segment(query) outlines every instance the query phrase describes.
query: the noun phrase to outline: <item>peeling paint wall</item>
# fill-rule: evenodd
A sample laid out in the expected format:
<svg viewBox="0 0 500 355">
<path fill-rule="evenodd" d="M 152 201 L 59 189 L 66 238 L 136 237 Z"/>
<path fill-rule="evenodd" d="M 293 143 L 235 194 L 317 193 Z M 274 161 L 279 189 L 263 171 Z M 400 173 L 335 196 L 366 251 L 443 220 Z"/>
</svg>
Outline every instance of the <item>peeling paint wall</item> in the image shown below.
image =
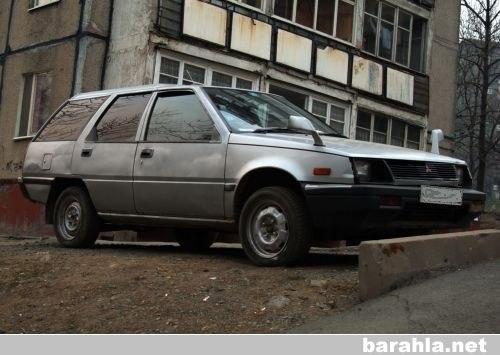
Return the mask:
<svg viewBox="0 0 500 355">
<path fill-rule="evenodd" d="M 276 61 L 280 63 L 309 73 L 311 66 L 312 42 L 311 40 L 280 29 L 277 36 L 277 42 Z"/>
<path fill-rule="evenodd" d="M 231 39 L 231 49 L 257 57 L 268 60 L 270 59 L 271 45 L 272 27 L 265 23 L 233 12 Z"/>
<path fill-rule="evenodd" d="M 414 78 L 412 75 L 408 74 L 389 68 L 388 67 L 387 74 L 387 97 L 394 100 L 404 103 L 408 105 L 413 105 L 414 97 L 413 98 L 414 90 Z"/>
<path fill-rule="evenodd" d="M 183 22 L 183 33 L 187 35 L 221 45 L 225 45 L 226 33 L 227 13 L 224 9 L 196 0 L 185 0 L 185 6 Z"/>
<path fill-rule="evenodd" d="M 320 76 L 343 84 L 347 84 L 349 68 L 349 57 L 347 53 L 330 47 L 326 47 L 325 49 L 318 49 L 317 53 L 316 74 Z"/>
<path fill-rule="evenodd" d="M 356 56 L 354 56 L 353 63 L 353 74 L 352 83 L 353 87 L 366 91 L 370 93 L 378 95 L 382 95 L 382 91 L 383 69 L 381 65 L 370 60 Z"/>
</svg>

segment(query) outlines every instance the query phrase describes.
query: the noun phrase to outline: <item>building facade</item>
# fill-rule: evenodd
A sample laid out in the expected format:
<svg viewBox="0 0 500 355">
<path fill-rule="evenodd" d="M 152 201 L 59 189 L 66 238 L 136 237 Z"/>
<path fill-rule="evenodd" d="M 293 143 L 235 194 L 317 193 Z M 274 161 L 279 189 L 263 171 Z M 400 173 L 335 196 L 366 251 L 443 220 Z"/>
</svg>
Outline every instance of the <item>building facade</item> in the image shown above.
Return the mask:
<svg viewBox="0 0 500 355">
<path fill-rule="evenodd" d="M 74 46 L 68 49 L 64 58 L 51 57 L 51 64 L 67 61 L 67 72 L 77 73 L 57 96 L 50 94 L 51 100 L 61 102 L 73 92 L 156 83 L 180 84 L 195 83 L 259 90 L 283 95 L 291 101 L 323 118 L 325 122 L 350 138 L 427 150 L 429 130 L 442 127 L 446 138 L 442 145 L 445 154 L 452 153 L 460 0 L 440 1 L 424 0 L 115 0 L 114 4 L 98 1 L 58 0 L 45 11 L 62 11 L 63 7 L 81 5 L 80 18 L 81 25 L 99 23 L 99 38 L 89 34 L 87 41 L 104 41 L 104 52 L 89 50 L 84 51 L 89 58 L 79 71 Z M 7 48 L 2 57 L 4 77 L 8 75 L 8 85 L 1 90 L 0 129 L 3 151 L 1 179 L 13 179 L 17 176 L 27 141 L 17 139 L 19 127 L 26 131 L 23 118 L 26 113 L 22 83 L 29 79 L 30 69 L 10 69 L 8 62 L 15 63 L 12 45 L 4 45 L 5 40 L 0 38 L 0 48 Z M 35 15 L 37 10 L 29 12 L 27 1 L 16 1 L 7 26 L 11 33 L 7 38 L 8 43 L 20 28 L 16 27 L 16 15 L 27 17 Z M 8 14 L 8 4 L 1 4 L 0 19 Z M 3 171 L 9 161 L 18 163 L 13 171 Z M 57 103 L 42 106 L 47 112 L 54 111 Z M 54 77 L 46 86 L 62 85 Z M 32 44 L 41 41 L 24 33 Z M 68 14 L 60 14 L 69 27 Z M 84 11 L 87 6 L 100 8 L 93 11 Z M 31 122 L 27 129 L 33 131 L 37 125 Z M 110 8 L 112 12 L 112 22 L 106 14 Z M 68 40 L 67 47 L 76 40 L 78 36 Z M 101 83 L 91 77 L 101 75 Z M 29 50 L 17 55 L 29 55 Z M 38 0 L 43 3 L 51 0 Z"/>
<path fill-rule="evenodd" d="M 97 90 L 102 86 L 110 25 L 111 1 L 105 0 L 1 0 L 0 5 L 0 234 L 23 233 L 37 233 L 45 228 L 42 208 L 24 199 L 16 183 L 22 167 L 25 150 L 32 137 L 44 122 L 64 101 L 75 93 L 83 91 Z"/>
</svg>

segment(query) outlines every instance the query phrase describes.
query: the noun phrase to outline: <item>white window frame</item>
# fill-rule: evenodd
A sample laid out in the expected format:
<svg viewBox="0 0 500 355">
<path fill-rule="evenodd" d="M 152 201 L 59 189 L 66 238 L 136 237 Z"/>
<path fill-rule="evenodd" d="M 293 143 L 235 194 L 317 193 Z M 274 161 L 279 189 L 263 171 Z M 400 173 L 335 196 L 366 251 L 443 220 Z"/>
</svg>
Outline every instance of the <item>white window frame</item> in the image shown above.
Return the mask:
<svg viewBox="0 0 500 355">
<path fill-rule="evenodd" d="M 290 23 L 307 30 L 336 40 L 349 45 L 354 46 L 356 42 L 356 30 L 358 18 L 358 3 L 365 0 L 331 0 L 335 2 L 335 15 L 333 21 L 333 34 L 329 34 L 316 29 L 317 25 L 317 20 L 318 0 L 314 0 L 315 2 L 313 18 L 313 27 L 308 27 L 303 25 L 296 22 L 297 0 L 292 0 L 293 4 L 292 19 L 288 19 L 275 14 L 274 11 L 275 0 L 271 0 L 273 1 L 271 10 L 272 17 L 279 19 L 282 21 Z M 353 6 L 353 15 L 352 40 L 348 41 L 336 37 L 337 25 L 338 9 L 338 5 L 339 1 L 343 1 Z"/>
<path fill-rule="evenodd" d="M 252 90 L 258 90 L 258 78 L 246 75 L 237 70 L 233 70 L 227 66 L 222 67 L 194 60 L 187 60 L 183 58 L 168 54 L 165 54 L 158 52 L 155 68 L 154 83 L 159 85 L 161 64 L 161 59 L 165 58 L 179 62 L 179 74 L 177 78 L 177 85 L 183 85 L 183 80 L 191 80 L 187 78 L 184 78 L 184 70 L 185 64 L 196 66 L 204 69 L 205 73 L 204 82 L 200 85 L 211 85 L 213 72 L 217 72 L 223 74 L 228 75 L 232 77 L 232 88 L 236 88 L 236 83 L 238 78 L 248 81 L 252 83 Z"/>
<path fill-rule="evenodd" d="M 61 0 L 29 0 L 29 6 L 28 11 L 29 11 L 43 7 L 59 2 Z"/>
<path fill-rule="evenodd" d="M 343 132 L 339 132 L 348 137 L 349 137 L 349 130 L 351 118 L 352 105 L 330 97 L 326 98 L 315 95 L 305 90 L 295 88 L 291 88 L 281 83 L 273 81 L 271 82 L 268 81 L 266 84 L 266 92 L 269 93 L 270 87 L 271 85 L 275 86 L 280 87 L 287 90 L 296 92 L 305 96 L 306 96 L 306 107 L 301 107 L 312 114 L 312 105 L 314 100 L 327 104 L 327 120 L 324 122 L 329 125 L 330 119 L 331 106 L 335 106 L 340 107 L 344 109 L 344 125 Z"/>
<path fill-rule="evenodd" d="M 33 79 L 31 85 L 31 93 L 30 98 L 28 118 L 27 127 L 27 131 L 25 135 L 20 135 L 20 129 L 22 117 L 22 111 L 24 98 L 24 94 L 26 83 L 26 75 L 27 74 L 23 75 L 23 79 L 21 82 L 20 95 L 19 93 L 17 117 L 14 140 L 30 139 L 34 137 L 36 133 L 32 133 L 33 121 L 34 109 L 36 93 L 37 81 L 38 76 L 49 74 L 42 71 L 42 73 L 28 73 L 28 75 L 32 75 Z"/>
<path fill-rule="evenodd" d="M 250 9 L 257 10 L 263 12 L 265 12 L 266 7 L 267 3 L 267 0 L 261 0 L 261 7 L 255 7 L 251 5 L 245 3 L 240 0 L 228 0 L 229 2 L 233 2 L 243 7 L 246 7 Z"/>
<path fill-rule="evenodd" d="M 362 48 L 363 51 L 369 54 L 374 55 L 384 60 L 387 60 L 401 66 L 414 70 L 410 67 L 411 63 L 411 51 L 414 20 L 415 16 L 420 17 L 405 9 L 391 3 L 380 0 L 376 0 L 378 3 L 378 12 L 377 16 L 367 12 L 365 7 L 363 10 L 362 15 L 362 27 L 361 36 L 362 34 L 361 42 L 364 37 L 364 22 L 365 16 L 368 16 L 377 20 L 377 26 L 375 42 L 375 53 L 368 52 Z M 390 59 L 380 56 L 379 51 L 381 24 L 383 22 L 390 23 L 382 18 L 382 4 L 395 8 L 395 14 L 393 26 L 394 29 L 392 43 L 392 51 Z M 396 61 L 397 51 L 397 41 L 398 33 L 400 28 L 399 23 L 399 12 L 402 11 L 410 16 L 410 30 L 401 27 L 401 30 L 405 31 L 409 31 L 409 41 L 407 57 L 407 64 L 400 63 Z M 422 47 L 420 62 L 421 68 L 416 71 L 420 72 L 425 72 L 425 55 L 426 42 L 428 34 L 427 32 L 428 20 L 424 18 L 427 22 L 426 29 L 424 35 L 424 40 L 422 40 Z"/>
<path fill-rule="evenodd" d="M 343 123 L 343 131 L 339 132 L 346 136 L 349 136 L 349 124 L 348 119 L 349 121 L 351 115 L 350 112 L 351 108 L 349 104 L 342 103 L 336 100 L 325 100 L 312 96 L 308 100 L 307 106 L 308 106 L 307 110 L 312 113 L 313 101 L 321 102 L 327 105 L 327 110 L 325 119 L 326 119 L 325 123 L 330 126 L 330 123 L 332 119 L 330 113 L 331 115 L 331 110 L 332 106 L 344 109 L 344 122 L 333 120 L 338 123 Z"/>
<path fill-rule="evenodd" d="M 418 143 L 418 150 L 422 150 L 422 143 L 424 128 L 418 125 L 411 123 L 399 118 L 395 117 L 379 112 L 375 112 L 372 110 L 359 107 L 357 111 L 358 116 L 360 111 L 370 114 L 370 142 L 373 142 L 375 116 L 377 115 L 385 117 L 388 121 L 387 123 L 386 142 L 382 144 L 391 145 L 392 133 L 392 124 L 394 120 L 402 122 L 405 126 L 404 138 L 403 143 L 403 147 L 408 148 L 408 142 L 413 143 Z M 419 142 L 408 140 L 408 126 L 412 126 L 420 129 L 420 140 Z M 357 132 L 358 128 L 357 121 L 357 117 L 356 122 L 354 135 L 354 139 L 356 139 Z M 369 130 L 366 128 L 360 127 L 364 130 Z"/>
</svg>

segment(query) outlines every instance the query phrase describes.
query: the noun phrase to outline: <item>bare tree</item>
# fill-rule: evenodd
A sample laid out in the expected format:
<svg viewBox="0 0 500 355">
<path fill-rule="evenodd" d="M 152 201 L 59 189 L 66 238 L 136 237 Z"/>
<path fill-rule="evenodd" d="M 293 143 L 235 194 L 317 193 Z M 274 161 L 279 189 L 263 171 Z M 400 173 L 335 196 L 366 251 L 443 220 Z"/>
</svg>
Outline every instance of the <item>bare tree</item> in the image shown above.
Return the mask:
<svg viewBox="0 0 500 355">
<path fill-rule="evenodd" d="M 484 192 L 488 160 L 499 151 L 500 136 L 495 130 L 500 121 L 500 93 L 499 89 L 500 77 L 500 0 L 461 0 L 462 12 L 460 35 L 457 101 L 458 105 L 457 118 L 457 150 L 469 163 L 476 182 L 476 188 Z"/>
</svg>

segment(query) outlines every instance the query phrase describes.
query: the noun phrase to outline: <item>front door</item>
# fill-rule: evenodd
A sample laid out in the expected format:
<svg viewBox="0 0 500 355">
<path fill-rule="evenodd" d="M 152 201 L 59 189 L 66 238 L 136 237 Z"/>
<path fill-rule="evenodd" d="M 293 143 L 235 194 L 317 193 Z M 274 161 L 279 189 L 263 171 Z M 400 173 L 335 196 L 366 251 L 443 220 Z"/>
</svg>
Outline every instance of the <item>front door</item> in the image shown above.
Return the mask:
<svg viewBox="0 0 500 355">
<path fill-rule="evenodd" d="M 224 191 L 224 174 L 226 145 L 222 143 L 221 138 L 212 119 L 193 90 L 176 90 L 168 92 L 159 93 L 151 110 L 149 121 L 146 126 L 144 140 L 139 142 L 134 167 L 134 196 L 136 209 L 139 214 L 187 218 L 220 219 L 224 217 L 223 199 Z"/>
<path fill-rule="evenodd" d="M 139 124 L 143 115 L 146 106 L 152 95 L 151 93 L 142 93 L 140 94 L 118 96 L 96 122 L 86 137 L 78 142 L 75 148 L 73 163 L 73 171 L 82 177 L 87 187 L 98 212 L 128 214 L 136 212 L 133 200 L 133 167 L 137 146 L 136 138 Z"/>
</svg>

